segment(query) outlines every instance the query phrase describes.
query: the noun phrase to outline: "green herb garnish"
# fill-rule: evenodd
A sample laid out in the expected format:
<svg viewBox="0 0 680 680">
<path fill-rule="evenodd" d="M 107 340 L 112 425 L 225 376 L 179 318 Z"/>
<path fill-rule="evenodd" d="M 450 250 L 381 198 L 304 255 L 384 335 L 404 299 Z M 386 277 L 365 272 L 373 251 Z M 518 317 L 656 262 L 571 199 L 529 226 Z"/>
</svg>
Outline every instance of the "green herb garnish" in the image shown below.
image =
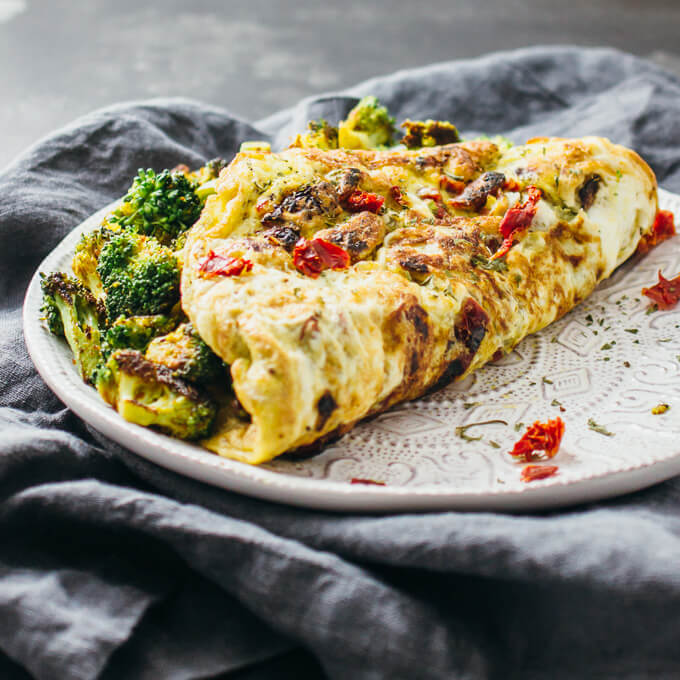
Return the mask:
<svg viewBox="0 0 680 680">
<path fill-rule="evenodd" d="M 498 419 L 484 421 L 472 423 L 463 426 L 459 426 L 455 428 L 455 432 L 457 436 L 458 436 L 466 441 L 477 441 L 482 439 L 482 436 L 474 437 L 466 434 L 467 430 L 472 427 L 492 424 L 496 424 L 509 425 L 506 421 Z"/>
<path fill-rule="evenodd" d="M 603 426 L 598 424 L 594 419 L 590 418 L 587 420 L 588 428 L 602 435 L 612 437 L 616 435 L 608 430 Z"/>
<path fill-rule="evenodd" d="M 473 255 L 470 259 L 470 264 L 475 267 L 480 267 L 488 271 L 502 272 L 507 271 L 507 265 L 503 258 L 501 258 L 494 260 L 490 260 L 480 255 Z"/>
</svg>

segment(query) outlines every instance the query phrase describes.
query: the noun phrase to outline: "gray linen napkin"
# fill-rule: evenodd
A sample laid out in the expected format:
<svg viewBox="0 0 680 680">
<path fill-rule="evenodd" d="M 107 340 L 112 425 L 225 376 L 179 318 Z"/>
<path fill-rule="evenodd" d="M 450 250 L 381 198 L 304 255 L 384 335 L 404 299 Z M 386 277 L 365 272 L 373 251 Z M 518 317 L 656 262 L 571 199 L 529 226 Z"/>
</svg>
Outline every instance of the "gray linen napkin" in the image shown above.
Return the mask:
<svg viewBox="0 0 680 680">
<path fill-rule="evenodd" d="M 38 143 L 0 175 L 0 675 L 10 678 L 200 678 L 249 666 L 301 645 L 315 655 L 329 678 L 677 678 L 680 671 L 680 482 L 673 480 L 622 499 L 543 515 L 525 516 L 452 512 L 374 516 L 329 514 L 266 503 L 203 485 L 159 468 L 111 443 L 66 410 L 35 373 L 22 341 L 20 307 L 28 280 L 43 256 L 82 219 L 123 193 L 138 167 L 194 166 L 218 154 L 229 158 L 244 139 L 265 138 L 280 147 L 311 118 L 339 119 L 362 94 L 375 93 L 398 118 L 439 117 L 454 120 L 464 133 L 502 133 L 519 142 L 530 136 L 600 134 L 638 150 L 652 166 L 664 187 L 680 192 L 680 83 L 670 75 L 629 55 L 601 49 L 536 48 L 422 68 L 372 80 L 339 95 L 312 98 L 252 126 L 219 109 L 177 99 L 121 105 L 88 115 Z M 279 677 L 272 663 L 265 677 Z"/>
</svg>

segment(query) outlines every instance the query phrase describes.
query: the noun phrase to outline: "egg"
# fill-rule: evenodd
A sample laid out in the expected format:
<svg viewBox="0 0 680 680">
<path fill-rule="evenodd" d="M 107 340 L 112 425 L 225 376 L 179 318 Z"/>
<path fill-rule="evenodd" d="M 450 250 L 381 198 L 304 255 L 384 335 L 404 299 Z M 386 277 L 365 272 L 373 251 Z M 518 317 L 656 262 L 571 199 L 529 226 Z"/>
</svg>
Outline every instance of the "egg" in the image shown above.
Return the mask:
<svg viewBox="0 0 680 680">
<path fill-rule="evenodd" d="M 485 139 L 417 150 L 358 151 L 291 148 L 275 154 L 259 148 L 240 152 L 220 175 L 198 222 L 190 229 L 183 252 L 182 307 L 201 336 L 230 367 L 231 386 L 239 405 L 223 406 L 213 435 L 201 444 L 218 454 L 257 465 L 287 451 L 317 448 L 348 430 L 360 420 L 469 373 L 571 310 L 636 249 L 640 237 L 650 231 L 657 211 L 656 179 L 650 169 L 635 153 L 596 136 L 577 139 L 544 138 L 507 149 Z M 223 275 L 201 265 L 214 255 L 249 263 Z"/>
</svg>

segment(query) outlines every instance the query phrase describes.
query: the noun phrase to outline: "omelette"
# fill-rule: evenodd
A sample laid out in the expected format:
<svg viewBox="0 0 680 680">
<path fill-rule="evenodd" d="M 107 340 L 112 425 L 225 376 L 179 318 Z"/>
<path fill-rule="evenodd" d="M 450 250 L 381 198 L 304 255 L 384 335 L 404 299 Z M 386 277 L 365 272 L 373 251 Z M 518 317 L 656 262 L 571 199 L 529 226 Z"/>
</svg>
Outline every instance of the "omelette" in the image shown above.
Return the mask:
<svg viewBox="0 0 680 680">
<path fill-rule="evenodd" d="M 218 454 L 255 465 L 292 450 L 310 451 L 347 431 L 359 421 L 446 384 L 511 351 L 527 335 L 541 329 L 571 310 L 635 251 L 642 237 L 650 235 L 658 208 L 656 180 L 648 165 L 635 153 L 598 136 L 575 139 L 539 138 L 515 147 L 479 140 L 418 149 L 366 150 L 292 148 L 276 153 L 256 148 L 239 153 L 221 173 L 197 223 L 189 230 L 182 257 L 181 301 L 183 309 L 200 336 L 229 367 L 231 400 L 221 408 L 212 436 L 200 443 Z"/>
</svg>

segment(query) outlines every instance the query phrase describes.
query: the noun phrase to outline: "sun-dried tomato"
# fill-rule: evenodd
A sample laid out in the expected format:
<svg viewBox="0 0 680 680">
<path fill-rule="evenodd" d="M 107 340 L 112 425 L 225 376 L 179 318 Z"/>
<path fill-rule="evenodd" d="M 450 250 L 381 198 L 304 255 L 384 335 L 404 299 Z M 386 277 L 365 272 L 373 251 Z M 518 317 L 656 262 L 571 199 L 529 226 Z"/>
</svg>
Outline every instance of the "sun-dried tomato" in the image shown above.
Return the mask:
<svg viewBox="0 0 680 680">
<path fill-rule="evenodd" d="M 489 323 L 489 316 L 474 298 L 468 296 L 463 303 L 457 320 L 455 326 L 455 336 L 466 348 L 470 353 L 470 360 L 477 351 L 486 334 Z"/>
<path fill-rule="evenodd" d="M 523 462 L 530 462 L 535 459 L 533 454 L 537 451 L 543 451 L 546 457 L 550 458 L 554 457 L 558 450 L 565 430 L 565 423 L 558 417 L 545 423 L 541 423 L 537 421 L 529 427 L 522 437 L 517 441 L 510 453 L 511 456 Z"/>
<path fill-rule="evenodd" d="M 556 474 L 559 468 L 554 465 L 527 465 L 522 470 L 520 479 L 524 482 L 529 482 L 544 479 L 552 476 Z"/>
<path fill-rule="evenodd" d="M 208 276 L 237 276 L 243 273 L 252 270 L 252 262 L 241 257 L 235 258 L 218 254 L 210 250 L 207 256 L 203 258 L 199 263 L 199 273 Z"/>
<path fill-rule="evenodd" d="M 526 200 L 521 204 L 512 208 L 507 211 L 499 227 L 500 232 L 504 239 L 502 244 L 498 251 L 490 258 L 493 260 L 502 257 L 509 251 L 513 244 L 514 238 L 518 233 L 528 229 L 537 211 L 537 205 L 542 196 L 541 190 L 534 186 L 529 186 L 527 190 L 528 196 Z"/>
<path fill-rule="evenodd" d="M 441 201 L 442 198 L 440 193 L 430 189 L 422 189 L 417 192 L 418 197 L 424 200 L 428 200 Z"/>
<path fill-rule="evenodd" d="M 438 192 L 430 190 L 419 191 L 418 194 L 419 198 L 432 201 L 434 204 L 431 208 L 434 216 L 439 219 L 447 215 L 448 213 L 445 207 L 441 194 Z"/>
<path fill-rule="evenodd" d="M 408 207 L 409 204 L 406 197 L 402 191 L 399 187 L 395 185 L 390 187 L 390 195 L 393 200 L 397 204 L 402 207 Z"/>
<path fill-rule="evenodd" d="M 660 309 L 669 309 L 674 307 L 680 299 L 680 275 L 677 276 L 670 280 L 663 277 L 661 271 L 658 272 L 659 283 L 649 288 L 643 288 L 641 293 L 655 302 Z"/>
<path fill-rule="evenodd" d="M 432 199 L 433 206 L 431 206 L 432 212 L 435 218 L 439 219 L 443 218 L 448 214 L 446 209 L 441 201 L 437 201 Z"/>
<path fill-rule="evenodd" d="M 442 175 L 439 180 L 439 184 L 440 188 L 446 191 L 451 194 L 458 195 L 464 190 L 466 186 L 465 182 L 451 179 L 445 175 Z"/>
<path fill-rule="evenodd" d="M 382 482 L 370 479 L 358 478 L 352 478 L 350 481 L 351 484 L 378 485 L 376 486 L 386 486 L 385 482 Z"/>
<path fill-rule="evenodd" d="M 357 212 L 368 211 L 377 214 L 381 209 L 384 203 L 384 197 L 380 195 L 363 191 L 359 189 L 354 189 L 344 200 L 345 207 L 350 212 Z"/>
<path fill-rule="evenodd" d="M 321 239 L 313 239 L 309 240 L 302 238 L 296 243 L 293 254 L 294 265 L 299 271 L 308 276 L 315 278 L 326 269 L 346 269 L 350 263 L 349 254 L 345 250 L 334 244 Z"/>
<path fill-rule="evenodd" d="M 643 235 L 638 244 L 636 252 L 642 254 L 647 253 L 651 248 L 668 239 L 676 235 L 676 231 L 674 223 L 674 217 L 672 212 L 665 210 L 658 210 L 650 233 Z"/>
</svg>

